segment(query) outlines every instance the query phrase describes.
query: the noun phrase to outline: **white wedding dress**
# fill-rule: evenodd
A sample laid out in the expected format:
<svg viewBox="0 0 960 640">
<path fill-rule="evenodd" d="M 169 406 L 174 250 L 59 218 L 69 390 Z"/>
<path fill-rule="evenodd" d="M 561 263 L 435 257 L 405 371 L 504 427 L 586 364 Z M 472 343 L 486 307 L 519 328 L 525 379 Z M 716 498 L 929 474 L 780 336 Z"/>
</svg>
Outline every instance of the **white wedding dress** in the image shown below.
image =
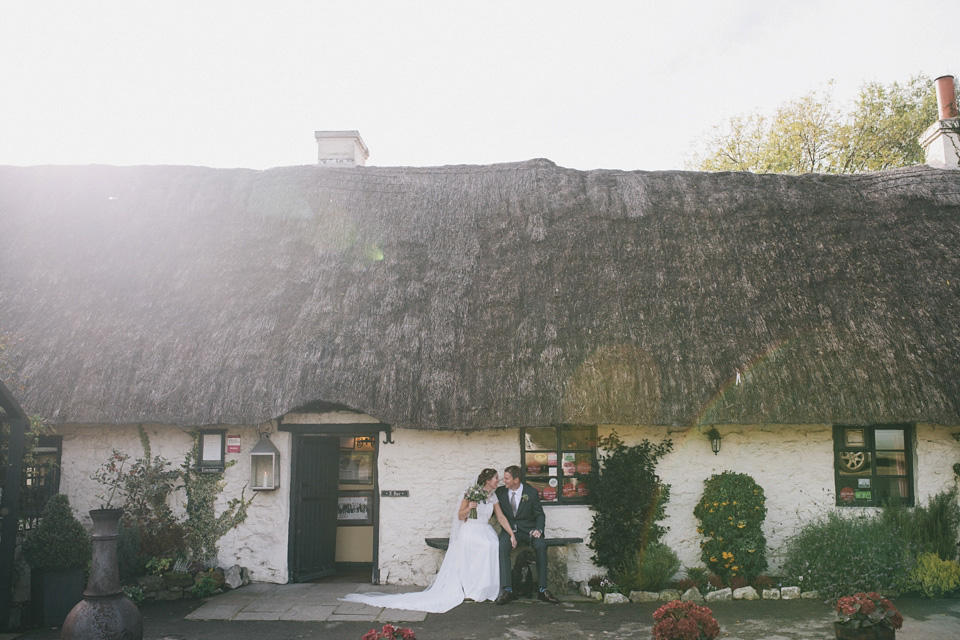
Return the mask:
<svg viewBox="0 0 960 640">
<path fill-rule="evenodd" d="M 365 594 L 349 594 L 340 600 L 363 603 L 379 607 L 439 613 L 447 612 L 467 599 L 476 601 L 495 600 L 499 592 L 499 538 L 489 523 L 497 497 L 493 495 L 484 503 L 478 503 L 476 519 L 468 518 L 465 523 L 455 519 L 451 529 L 450 543 L 439 571 L 430 587 L 423 591 L 398 594 L 369 593 Z"/>
</svg>

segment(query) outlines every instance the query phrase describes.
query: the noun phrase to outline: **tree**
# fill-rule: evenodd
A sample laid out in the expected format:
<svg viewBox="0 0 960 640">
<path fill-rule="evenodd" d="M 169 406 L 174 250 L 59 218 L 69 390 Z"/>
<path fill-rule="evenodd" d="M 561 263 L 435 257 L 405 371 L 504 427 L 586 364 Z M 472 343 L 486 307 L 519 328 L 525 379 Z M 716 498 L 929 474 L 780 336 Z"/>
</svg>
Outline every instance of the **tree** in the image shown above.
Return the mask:
<svg viewBox="0 0 960 640">
<path fill-rule="evenodd" d="M 936 99 L 932 81 L 917 75 L 904 84 L 895 82 L 887 86 L 876 82 L 864 84 L 856 101 L 848 111 L 835 107 L 832 96 L 832 81 L 822 90 L 815 90 L 780 107 L 772 118 L 756 113 L 732 118 L 727 123 L 713 127 L 707 139 L 704 151 L 694 158 L 692 167 L 703 170 L 739 170 L 796 174 L 809 172 L 830 173 L 855 173 L 924 163 L 924 154 L 918 142 L 920 134 L 938 118 Z"/>
</svg>

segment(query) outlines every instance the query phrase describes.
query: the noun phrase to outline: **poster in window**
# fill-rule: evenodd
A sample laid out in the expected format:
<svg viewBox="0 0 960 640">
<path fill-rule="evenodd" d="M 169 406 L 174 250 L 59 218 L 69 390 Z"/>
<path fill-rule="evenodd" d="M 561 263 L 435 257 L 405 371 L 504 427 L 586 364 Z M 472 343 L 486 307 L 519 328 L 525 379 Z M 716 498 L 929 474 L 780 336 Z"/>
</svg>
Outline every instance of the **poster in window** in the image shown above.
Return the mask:
<svg viewBox="0 0 960 640">
<path fill-rule="evenodd" d="M 338 513 L 337 517 L 338 525 L 373 525 L 373 494 L 369 491 L 346 491 L 340 493 L 338 497 Z"/>
<path fill-rule="evenodd" d="M 373 484 L 373 454 L 368 452 L 345 451 L 341 451 L 339 461 L 339 483 L 344 484 L 367 485 Z"/>
</svg>

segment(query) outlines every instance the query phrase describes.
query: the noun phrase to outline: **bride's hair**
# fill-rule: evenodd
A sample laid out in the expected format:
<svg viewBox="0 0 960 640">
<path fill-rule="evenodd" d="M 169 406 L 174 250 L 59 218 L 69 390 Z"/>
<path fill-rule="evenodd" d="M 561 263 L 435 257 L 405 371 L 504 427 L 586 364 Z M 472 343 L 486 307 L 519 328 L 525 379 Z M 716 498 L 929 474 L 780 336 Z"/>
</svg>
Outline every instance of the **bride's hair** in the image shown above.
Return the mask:
<svg viewBox="0 0 960 640">
<path fill-rule="evenodd" d="M 496 469 L 488 468 L 484 468 L 480 473 L 477 478 L 477 484 L 481 486 L 485 485 L 489 480 L 497 474 Z"/>
</svg>

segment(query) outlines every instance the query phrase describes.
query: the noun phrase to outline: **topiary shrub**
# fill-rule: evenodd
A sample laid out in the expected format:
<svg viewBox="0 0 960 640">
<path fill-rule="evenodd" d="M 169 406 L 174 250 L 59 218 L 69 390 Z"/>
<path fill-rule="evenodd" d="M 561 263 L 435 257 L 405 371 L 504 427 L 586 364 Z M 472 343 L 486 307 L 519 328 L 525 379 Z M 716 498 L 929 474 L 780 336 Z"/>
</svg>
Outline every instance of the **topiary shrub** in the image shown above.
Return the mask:
<svg viewBox="0 0 960 640">
<path fill-rule="evenodd" d="M 32 570 L 56 570 L 80 568 L 86 567 L 91 560 L 92 546 L 88 533 L 74 515 L 66 495 L 56 494 L 49 499 L 42 513 L 41 519 L 37 527 L 29 533 L 23 545 L 22 553 Z"/>
<path fill-rule="evenodd" d="M 644 439 L 640 444 L 627 447 L 615 432 L 608 437 L 599 439 L 600 448 L 606 453 L 599 456 L 599 465 L 591 474 L 590 481 L 592 505 L 594 515 L 588 547 L 594 551 L 593 559 L 613 575 L 626 575 L 635 573 L 638 557 L 642 558 L 647 545 L 659 541 L 666 529 L 656 523 L 663 518 L 669 495 L 669 486 L 662 484 L 655 472 L 657 461 L 673 448 L 670 440 L 655 445 Z"/>
<path fill-rule="evenodd" d="M 945 595 L 960 589 L 960 564 L 954 561 L 941 559 L 937 553 L 922 553 L 918 558 L 918 564 L 912 571 L 910 577 L 912 587 L 923 592 L 928 597 L 933 598 Z"/>
<path fill-rule="evenodd" d="M 742 576 L 748 583 L 765 570 L 767 566 L 765 554 L 766 542 L 762 528 L 766 513 L 764 490 L 749 475 L 731 472 L 723 472 L 706 479 L 704 492 L 693 513 L 701 522 L 698 532 L 705 536 L 701 546 L 701 558 L 710 571 L 722 578 L 725 584 L 730 585 L 733 578 Z"/>
</svg>

